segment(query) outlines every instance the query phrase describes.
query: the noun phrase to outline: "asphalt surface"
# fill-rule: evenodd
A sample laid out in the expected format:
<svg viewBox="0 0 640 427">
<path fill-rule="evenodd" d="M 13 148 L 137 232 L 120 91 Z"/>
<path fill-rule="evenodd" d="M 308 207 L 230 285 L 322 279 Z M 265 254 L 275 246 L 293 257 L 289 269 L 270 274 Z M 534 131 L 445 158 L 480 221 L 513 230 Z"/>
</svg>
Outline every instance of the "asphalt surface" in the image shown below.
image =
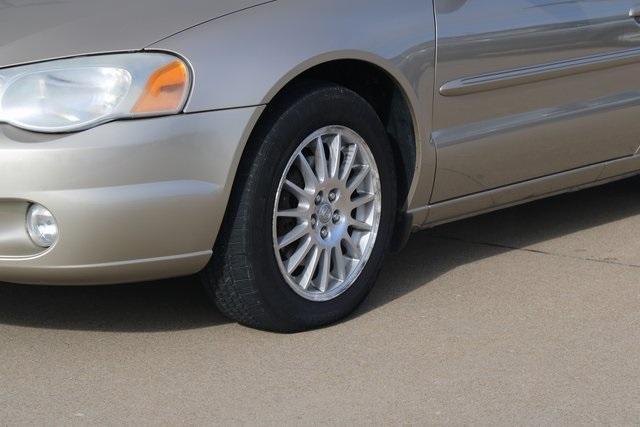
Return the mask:
<svg viewBox="0 0 640 427">
<path fill-rule="evenodd" d="M 250 330 L 228 322 L 208 306 L 194 278 L 150 284 L 95 288 L 49 288 L 0 285 L 0 419 L 3 424 L 283 424 L 370 424 L 374 423 L 508 425 L 640 424 L 640 183 L 627 181 L 486 215 L 417 234 L 402 253 L 390 257 L 375 291 L 358 313 L 345 322 L 322 330 L 294 335 L 279 335 Z"/>
</svg>

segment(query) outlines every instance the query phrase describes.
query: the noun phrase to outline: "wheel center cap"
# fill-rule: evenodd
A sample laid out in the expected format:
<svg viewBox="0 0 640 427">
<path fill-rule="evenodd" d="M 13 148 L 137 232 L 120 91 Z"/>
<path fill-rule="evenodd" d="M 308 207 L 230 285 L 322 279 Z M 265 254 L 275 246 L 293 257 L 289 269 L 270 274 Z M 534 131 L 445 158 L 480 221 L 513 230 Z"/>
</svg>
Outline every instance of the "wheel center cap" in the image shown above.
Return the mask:
<svg viewBox="0 0 640 427">
<path fill-rule="evenodd" d="M 320 205 L 317 210 L 318 217 L 319 221 L 323 224 L 326 224 L 330 222 L 332 218 L 332 208 L 330 204 L 324 204 Z"/>
</svg>

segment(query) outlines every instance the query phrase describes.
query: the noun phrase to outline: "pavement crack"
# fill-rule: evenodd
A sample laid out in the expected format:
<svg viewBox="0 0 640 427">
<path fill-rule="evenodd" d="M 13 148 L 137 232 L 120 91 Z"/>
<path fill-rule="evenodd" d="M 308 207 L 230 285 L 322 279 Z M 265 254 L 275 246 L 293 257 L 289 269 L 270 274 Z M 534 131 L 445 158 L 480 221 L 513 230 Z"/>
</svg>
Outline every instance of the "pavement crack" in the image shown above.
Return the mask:
<svg viewBox="0 0 640 427">
<path fill-rule="evenodd" d="M 453 241 L 473 245 L 491 247 L 501 249 L 520 251 L 535 254 L 555 257 L 560 258 L 571 259 L 589 262 L 634 268 L 640 269 L 640 265 L 621 262 L 609 259 L 602 259 L 587 257 L 573 256 L 571 255 L 554 253 L 535 249 L 525 248 L 496 243 L 478 241 L 466 240 L 461 238 L 441 235 L 432 235 L 432 237 L 443 240 Z"/>
</svg>

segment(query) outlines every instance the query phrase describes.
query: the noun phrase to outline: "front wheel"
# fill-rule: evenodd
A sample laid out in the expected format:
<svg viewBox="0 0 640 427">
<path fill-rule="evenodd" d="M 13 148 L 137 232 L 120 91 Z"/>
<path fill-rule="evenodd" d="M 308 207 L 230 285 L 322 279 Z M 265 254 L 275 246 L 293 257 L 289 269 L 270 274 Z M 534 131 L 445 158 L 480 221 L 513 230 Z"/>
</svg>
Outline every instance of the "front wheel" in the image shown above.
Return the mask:
<svg viewBox="0 0 640 427">
<path fill-rule="evenodd" d="M 240 323 L 257 328 L 278 331 L 298 331 L 333 323 L 350 314 L 364 299 L 376 280 L 391 236 L 396 204 L 396 182 L 392 152 L 383 126 L 373 108 L 357 94 L 343 87 L 332 85 L 317 85 L 299 91 L 296 96 L 274 106 L 254 137 L 240 167 L 236 190 L 211 264 L 203 274 L 205 284 L 222 312 Z"/>
</svg>

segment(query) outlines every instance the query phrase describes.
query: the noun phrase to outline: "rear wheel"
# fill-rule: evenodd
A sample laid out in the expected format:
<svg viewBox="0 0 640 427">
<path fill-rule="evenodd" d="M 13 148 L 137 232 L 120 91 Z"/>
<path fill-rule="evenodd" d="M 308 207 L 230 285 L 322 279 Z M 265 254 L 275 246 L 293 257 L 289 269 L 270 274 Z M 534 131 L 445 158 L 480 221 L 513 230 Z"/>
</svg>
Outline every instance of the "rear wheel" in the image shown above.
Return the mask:
<svg viewBox="0 0 640 427">
<path fill-rule="evenodd" d="M 372 107 L 356 93 L 336 85 L 317 85 L 300 91 L 293 97 L 274 106 L 256 134 L 240 168 L 236 190 L 212 262 L 203 274 L 205 285 L 223 313 L 242 324 L 258 328 L 279 331 L 297 331 L 325 325 L 339 320 L 351 313 L 365 298 L 375 281 L 390 239 L 396 204 L 395 191 L 395 174 L 391 149 L 382 124 Z"/>
</svg>

